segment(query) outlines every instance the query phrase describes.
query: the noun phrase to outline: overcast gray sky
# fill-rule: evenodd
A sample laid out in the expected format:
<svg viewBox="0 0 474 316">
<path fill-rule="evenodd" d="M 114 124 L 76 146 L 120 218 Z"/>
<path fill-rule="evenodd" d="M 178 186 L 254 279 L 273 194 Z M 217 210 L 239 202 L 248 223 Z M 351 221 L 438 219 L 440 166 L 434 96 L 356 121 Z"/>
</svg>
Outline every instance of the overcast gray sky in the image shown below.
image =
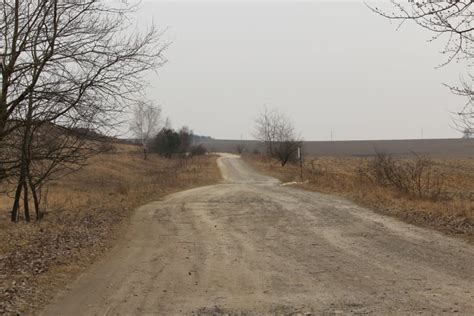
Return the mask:
<svg viewBox="0 0 474 316">
<path fill-rule="evenodd" d="M 149 75 L 151 86 L 147 93 L 148 97 L 161 105 L 176 127 L 187 125 L 198 134 L 227 139 L 251 138 L 254 120 L 264 104 L 284 111 L 292 118 L 305 140 L 328 140 L 332 130 L 335 140 L 366 139 L 420 138 L 422 128 L 425 138 L 459 137 L 460 133 L 452 128 L 452 113 L 460 109 L 466 101 L 450 93 L 441 83 L 456 83 L 465 66 L 456 64 L 434 69 L 446 59 L 439 53 L 443 43 L 428 43 L 429 33 L 411 24 L 406 24 L 397 32 L 395 24 L 371 12 L 362 2 L 356 1 L 259 1 L 223 1 L 217 2 L 187 1 L 145 1 L 136 16 L 141 25 L 153 22 L 161 29 L 167 28 L 164 39 L 173 43 L 165 53 L 169 62 L 155 75 Z"/>
</svg>

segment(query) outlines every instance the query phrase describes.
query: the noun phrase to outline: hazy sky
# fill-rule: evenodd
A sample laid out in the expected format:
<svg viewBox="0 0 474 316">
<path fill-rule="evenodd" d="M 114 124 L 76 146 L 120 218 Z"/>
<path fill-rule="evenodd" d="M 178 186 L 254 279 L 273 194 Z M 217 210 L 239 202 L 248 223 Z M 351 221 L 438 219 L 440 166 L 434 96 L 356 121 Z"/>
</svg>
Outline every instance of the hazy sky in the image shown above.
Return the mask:
<svg viewBox="0 0 474 316">
<path fill-rule="evenodd" d="M 429 33 L 411 24 L 406 24 L 397 32 L 395 24 L 371 12 L 361 1 L 308 1 L 304 2 L 286 1 L 238 1 L 203 2 L 199 1 L 145 1 L 137 15 L 141 25 L 153 22 L 161 29 L 167 28 L 164 39 L 173 43 L 165 53 L 169 62 L 155 75 L 148 76 L 152 86 L 147 93 L 148 97 L 161 105 L 176 127 L 187 125 L 198 134 L 227 139 L 251 138 L 254 121 L 264 104 L 279 108 L 291 117 L 305 140 L 328 140 L 332 131 L 335 140 L 364 139 L 420 138 L 422 128 L 425 138 L 459 137 L 460 133 L 452 127 L 452 112 L 459 110 L 466 100 L 451 94 L 441 83 L 456 83 L 465 67 L 456 63 L 440 69 L 434 68 L 446 59 L 439 53 L 443 43 L 428 43 Z"/>
</svg>

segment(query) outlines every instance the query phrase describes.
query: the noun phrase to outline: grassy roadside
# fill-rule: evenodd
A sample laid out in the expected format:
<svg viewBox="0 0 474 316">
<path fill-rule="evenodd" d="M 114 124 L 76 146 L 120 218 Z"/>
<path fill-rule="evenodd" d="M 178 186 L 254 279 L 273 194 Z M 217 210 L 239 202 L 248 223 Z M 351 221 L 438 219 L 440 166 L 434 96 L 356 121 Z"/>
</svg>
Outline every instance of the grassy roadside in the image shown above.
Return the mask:
<svg viewBox="0 0 474 316">
<path fill-rule="evenodd" d="M 446 197 L 440 200 L 434 200 L 418 198 L 401 193 L 393 188 L 377 185 L 360 176 L 361 166 L 367 165 L 368 158 L 306 158 L 303 169 L 303 183 L 301 183 L 300 166 L 290 164 L 282 168 L 278 162 L 260 156 L 248 155 L 242 158 L 256 168 L 264 173 L 279 179 L 283 182 L 300 182 L 294 185 L 307 190 L 337 195 L 351 200 L 358 204 L 369 208 L 375 211 L 402 219 L 407 222 L 436 229 L 451 234 L 459 235 L 474 243 L 474 159 L 438 159 L 434 160 L 436 168 L 442 175 Z"/>
<path fill-rule="evenodd" d="M 58 289 L 71 280 L 96 260 L 120 238 L 127 226 L 128 220 L 136 207 L 174 192 L 201 186 L 217 183 L 221 177 L 216 161 L 217 155 L 189 157 L 184 159 L 166 159 L 151 155 L 145 162 L 136 146 L 118 145 L 115 152 L 93 157 L 88 166 L 76 173 L 71 174 L 49 184 L 47 198 L 43 200 L 47 210 L 45 217 L 39 223 L 13 225 L 8 222 L 8 207 L 11 201 L 7 196 L 0 196 L 0 270 L 0 314 L 31 314 L 48 301 Z"/>
</svg>

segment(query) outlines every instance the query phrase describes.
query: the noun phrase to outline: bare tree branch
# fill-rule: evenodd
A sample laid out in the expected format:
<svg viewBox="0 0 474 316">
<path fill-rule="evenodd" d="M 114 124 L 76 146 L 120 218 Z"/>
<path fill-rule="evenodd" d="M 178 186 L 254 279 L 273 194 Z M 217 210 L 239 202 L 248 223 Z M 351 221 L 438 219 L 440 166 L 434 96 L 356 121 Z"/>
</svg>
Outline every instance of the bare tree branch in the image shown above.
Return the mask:
<svg viewBox="0 0 474 316">
<path fill-rule="evenodd" d="M 408 21 L 412 21 L 423 28 L 431 31 L 433 35 L 430 41 L 441 40 L 445 40 L 444 47 L 441 53 L 447 56 L 446 60 L 439 67 L 444 66 L 454 61 L 463 61 L 467 63 L 468 71 L 468 80 L 462 80 L 459 86 L 447 85 L 454 94 L 460 95 L 466 97 L 468 101 L 461 111 L 457 112 L 459 119 L 455 121 L 455 125 L 463 131 L 473 129 L 473 111 L 474 104 L 473 99 L 474 93 L 472 85 L 473 79 L 472 68 L 474 64 L 474 0 L 455 0 L 443 1 L 421 0 L 411 0 L 404 2 L 390 0 L 396 12 L 389 13 L 377 7 L 368 6 L 371 10 L 382 16 L 392 20 Z"/>
</svg>

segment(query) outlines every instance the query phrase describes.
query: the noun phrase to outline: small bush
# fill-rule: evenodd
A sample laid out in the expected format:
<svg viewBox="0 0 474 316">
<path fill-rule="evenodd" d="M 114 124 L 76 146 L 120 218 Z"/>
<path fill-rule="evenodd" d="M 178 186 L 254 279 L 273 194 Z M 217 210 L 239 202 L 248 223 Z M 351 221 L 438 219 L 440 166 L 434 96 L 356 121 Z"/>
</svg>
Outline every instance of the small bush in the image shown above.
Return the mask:
<svg viewBox="0 0 474 316">
<path fill-rule="evenodd" d="M 196 156 L 205 155 L 207 153 L 207 149 L 202 145 L 198 144 L 200 145 L 191 146 L 190 151 L 191 156 Z"/>
<path fill-rule="evenodd" d="M 179 131 L 169 128 L 163 128 L 155 137 L 151 142 L 150 147 L 151 151 L 167 158 L 170 158 L 176 155 L 183 155 L 187 153 L 190 148 L 192 137 L 192 131 L 185 127 L 182 127 Z"/>
<path fill-rule="evenodd" d="M 396 159 L 389 155 L 382 153 L 377 153 L 375 157 L 368 162 L 365 175 L 376 184 L 383 186 L 389 186 L 394 188 L 400 192 L 414 197 L 423 198 L 434 200 L 439 200 L 445 197 L 445 190 L 443 182 L 443 175 L 436 170 L 433 161 L 427 157 L 417 156 L 413 159 Z M 359 170 L 359 174 L 365 171 Z"/>
</svg>

